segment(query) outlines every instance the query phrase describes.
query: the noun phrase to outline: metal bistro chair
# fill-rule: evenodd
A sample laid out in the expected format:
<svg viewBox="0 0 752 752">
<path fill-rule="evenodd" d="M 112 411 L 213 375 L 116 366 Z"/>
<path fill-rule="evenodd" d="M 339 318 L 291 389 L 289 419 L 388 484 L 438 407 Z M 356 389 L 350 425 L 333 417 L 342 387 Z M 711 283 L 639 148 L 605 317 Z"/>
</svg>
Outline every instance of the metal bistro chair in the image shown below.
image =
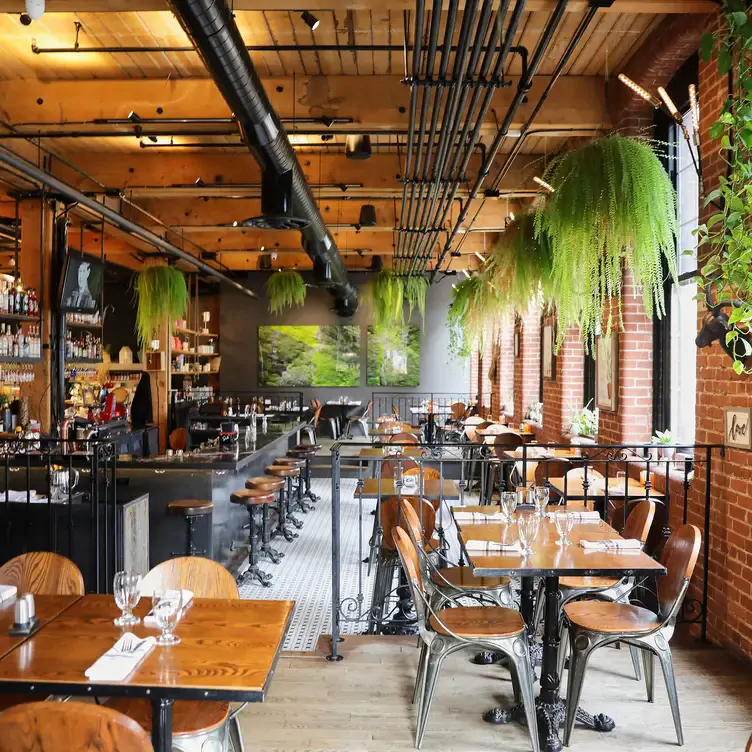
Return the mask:
<svg viewBox="0 0 752 752">
<path fill-rule="evenodd" d="M 462 649 L 491 650 L 504 653 L 508 658 L 513 673 L 515 694 L 521 694 L 533 751 L 539 752 L 539 746 L 532 672 L 525 624 L 519 612 L 513 609 L 494 606 L 455 607 L 436 612 L 431 606 L 431 583 L 423 578 L 417 549 L 406 531 L 395 527 L 392 533 L 401 563 L 406 575 L 415 607 L 419 632 L 422 641 L 415 693 L 420 698 L 415 740 L 416 749 L 421 747 L 439 673 L 444 660 L 450 655 Z"/>
<path fill-rule="evenodd" d="M 301 434 L 305 434 L 309 444 L 313 445 L 317 444 L 317 435 L 316 433 L 322 407 L 320 403 L 313 408 L 314 411 L 312 416 L 308 422 L 300 428 Z"/>
<path fill-rule="evenodd" d="M 561 667 L 568 642 L 571 647 L 565 727 L 563 744 L 569 746 L 587 663 L 592 653 L 599 648 L 618 641 L 642 650 L 648 702 L 653 702 L 654 686 L 654 656 L 658 656 L 662 668 L 679 745 L 684 743 L 677 690 L 669 641 L 674 631 L 676 619 L 687 591 L 701 547 L 701 532 L 696 526 L 685 524 L 673 533 L 666 543 L 661 560 L 667 571 L 666 576 L 657 578 L 658 614 L 637 605 L 594 601 L 582 601 L 571 603 L 564 607 L 564 619 L 562 624 L 559 660 Z"/>
<path fill-rule="evenodd" d="M 232 710 L 229 701 L 206 701 L 178 700 L 173 703 L 173 752 L 193 752 L 210 749 L 225 752 L 231 748 L 235 752 L 243 752 L 243 741 L 237 716 L 247 702 Z M 230 572 L 218 563 L 208 559 L 193 556 L 170 559 L 152 568 L 142 580 L 141 589 L 143 594 L 151 594 L 157 589 L 186 589 L 192 591 L 195 598 L 217 598 L 231 600 L 239 599 L 238 588 Z M 107 706 L 132 718 L 150 733 L 151 730 L 151 702 L 145 698 L 110 698 Z"/>
<path fill-rule="evenodd" d="M 352 430 L 355 426 L 359 426 L 363 432 L 364 437 L 368 438 L 369 434 L 368 423 L 372 411 L 373 401 L 369 400 L 365 410 L 358 410 L 355 414 L 348 418 L 345 433 L 346 438 L 353 438 Z"/>
</svg>

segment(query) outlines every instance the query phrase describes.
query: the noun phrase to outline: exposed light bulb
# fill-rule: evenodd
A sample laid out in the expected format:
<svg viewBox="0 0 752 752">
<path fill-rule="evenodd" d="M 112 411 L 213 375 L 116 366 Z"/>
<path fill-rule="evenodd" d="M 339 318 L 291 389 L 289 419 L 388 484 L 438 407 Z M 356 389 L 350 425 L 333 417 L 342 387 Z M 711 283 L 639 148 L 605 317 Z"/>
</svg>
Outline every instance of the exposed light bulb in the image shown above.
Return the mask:
<svg viewBox="0 0 752 752">
<path fill-rule="evenodd" d="M 620 81 L 646 101 L 650 103 L 656 109 L 660 107 L 660 102 L 655 97 L 624 74 L 622 73 L 617 77 Z"/>
<path fill-rule="evenodd" d="M 657 90 L 659 95 L 663 101 L 673 118 L 678 121 L 681 120 L 681 117 L 676 106 L 671 98 L 668 94 L 664 87 L 659 86 Z"/>
<path fill-rule="evenodd" d="M 466 278 L 470 278 L 471 275 L 469 273 L 466 269 L 461 269 L 460 271 L 464 274 Z"/>
<path fill-rule="evenodd" d="M 45 0 L 25 0 L 25 6 L 26 12 L 32 20 L 40 20 L 45 11 Z"/>
<path fill-rule="evenodd" d="M 508 216 L 510 221 L 514 221 L 515 220 L 515 216 L 513 212 L 510 211 Z"/>
<path fill-rule="evenodd" d="M 698 104 L 696 88 L 695 84 L 690 84 L 688 88 L 689 97 L 691 109 L 693 124 L 695 133 L 699 135 L 699 104 Z"/>
<path fill-rule="evenodd" d="M 551 193 L 555 192 L 555 189 L 549 184 L 541 178 L 535 175 L 532 180 L 542 187 L 542 188 Z"/>
</svg>

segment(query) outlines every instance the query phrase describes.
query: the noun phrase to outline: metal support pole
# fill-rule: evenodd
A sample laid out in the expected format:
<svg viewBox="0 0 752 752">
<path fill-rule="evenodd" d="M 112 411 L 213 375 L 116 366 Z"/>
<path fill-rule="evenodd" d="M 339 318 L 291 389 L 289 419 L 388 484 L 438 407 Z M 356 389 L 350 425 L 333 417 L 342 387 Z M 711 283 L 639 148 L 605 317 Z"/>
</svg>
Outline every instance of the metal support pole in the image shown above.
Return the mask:
<svg viewBox="0 0 752 752">
<path fill-rule="evenodd" d="M 340 639 L 340 539 L 340 477 L 341 471 L 339 446 L 335 444 L 332 450 L 332 607 L 332 620 L 331 653 L 326 659 L 330 661 L 340 661 L 344 658 L 337 653 Z"/>
</svg>

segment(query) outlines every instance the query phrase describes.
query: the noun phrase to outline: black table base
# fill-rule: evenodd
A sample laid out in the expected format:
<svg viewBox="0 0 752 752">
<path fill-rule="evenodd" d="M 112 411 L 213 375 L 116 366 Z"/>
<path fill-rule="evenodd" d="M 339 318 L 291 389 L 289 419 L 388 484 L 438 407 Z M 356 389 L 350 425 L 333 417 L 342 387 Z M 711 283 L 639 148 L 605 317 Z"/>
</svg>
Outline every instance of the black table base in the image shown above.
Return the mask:
<svg viewBox="0 0 752 752">
<path fill-rule="evenodd" d="M 172 699 L 164 698 L 152 699 L 152 742 L 155 752 L 171 752 L 172 748 L 172 715 L 173 703 Z"/>
</svg>

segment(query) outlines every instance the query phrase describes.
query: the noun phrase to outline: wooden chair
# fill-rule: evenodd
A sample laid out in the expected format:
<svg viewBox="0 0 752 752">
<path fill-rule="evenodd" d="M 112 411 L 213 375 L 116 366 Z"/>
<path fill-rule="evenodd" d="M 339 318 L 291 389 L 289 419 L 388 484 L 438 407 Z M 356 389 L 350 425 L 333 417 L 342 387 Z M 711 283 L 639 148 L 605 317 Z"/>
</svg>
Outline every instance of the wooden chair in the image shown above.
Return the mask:
<svg viewBox="0 0 752 752">
<path fill-rule="evenodd" d="M 16 706 L 0 713 L 0 752 L 107 752 L 154 752 L 149 736 L 136 721 L 108 707 L 79 702 L 53 703 L 32 702 Z"/>
<path fill-rule="evenodd" d="M 424 467 L 422 473 L 424 481 L 427 480 L 441 480 L 441 474 L 439 470 L 435 468 Z M 414 476 L 419 478 L 421 474 L 420 469 L 417 465 L 413 468 L 409 468 L 408 470 L 403 470 L 403 476 Z"/>
<path fill-rule="evenodd" d="M 687 591 L 701 547 L 701 532 L 696 526 L 685 524 L 672 533 L 664 548 L 661 563 L 667 568 L 667 575 L 657 578 L 658 614 L 635 604 L 594 601 L 582 601 L 570 603 L 564 607 L 564 618 L 561 629 L 560 662 L 562 666 L 566 637 L 571 648 L 563 745 L 569 746 L 587 663 L 593 652 L 603 646 L 617 642 L 623 642 L 642 651 L 648 702 L 653 702 L 654 686 L 654 656 L 658 656 L 662 668 L 679 745 L 684 744 L 677 690 L 669 641 L 673 633 L 677 616 Z"/>
<path fill-rule="evenodd" d="M 418 468 L 417 464 L 413 459 L 404 457 L 406 458 L 394 458 L 383 461 L 381 465 L 381 478 L 395 478 L 399 467 L 402 468 L 403 475 L 408 472 Z"/>
<path fill-rule="evenodd" d="M 494 606 L 467 607 L 460 606 L 436 612 L 431 606 L 432 588 L 431 581 L 423 577 L 418 550 L 405 530 L 395 527 L 393 536 L 401 563 L 408 581 L 415 608 L 421 640 L 421 652 L 414 696 L 420 698 L 415 740 L 416 749 L 421 747 L 439 673 L 444 660 L 450 655 L 463 649 L 486 650 L 503 653 L 508 659 L 513 674 L 516 678 L 515 688 L 522 697 L 529 734 L 534 752 L 539 752 L 532 669 L 530 661 L 525 624 L 519 612 L 513 609 Z"/>
<path fill-rule="evenodd" d="M 177 428 L 172 431 L 169 436 L 169 447 L 174 451 L 185 451 L 187 447 L 188 436 L 186 428 Z"/>
<path fill-rule="evenodd" d="M 536 486 L 546 486 L 546 481 L 550 478 L 563 478 L 572 468 L 572 463 L 565 459 L 551 459 L 536 462 L 534 471 L 534 482 Z"/>
<path fill-rule="evenodd" d="M 751 735 L 749 740 L 745 749 L 745 752 L 752 752 L 752 735 Z"/>
<path fill-rule="evenodd" d="M 389 437 L 387 443 L 394 444 L 403 444 L 418 445 L 420 442 L 418 438 L 412 433 L 404 432 L 393 434 Z"/>
<path fill-rule="evenodd" d="M 398 408 L 394 405 L 392 405 L 392 413 L 398 422 L 399 421 L 401 420 L 400 415 Z"/>
<path fill-rule="evenodd" d="M 450 421 L 456 424 L 459 424 L 465 416 L 467 409 L 466 405 L 462 402 L 456 402 L 450 405 L 451 412 Z"/>
<path fill-rule="evenodd" d="M 149 571 L 142 581 L 140 590 L 145 597 L 149 597 L 156 589 L 186 589 L 192 591 L 195 598 L 215 598 L 231 600 L 239 599 L 238 588 L 231 574 L 223 566 L 209 559 L 194 556 L 174 558 L 161 563 Z M 235 752 L 243 752 L 242 737 L 237 716 L 245 703 L 231 713 L 230 702 L 180 700 L 173 703 L 173 735 L 176 746 L 180 747 L 181 739 L 188 747 L 200 749 L 205 740 L 212 737 L 220 744 L 220 749 L 226 749 L 228 732 Z M 151 731 L 151 703 L 147 700 L 136 698 L 114 698 L 108 701 L 107 706 L 134 719 L 149 732 Z"/>
<path fill-rule="evenodd" d="M 0 568 L 0 583 L 17 586 L 19 593 L 28 592 L 38 595 L 84 595 L 85 591 L 83 576 L 77 566 L 67 558 L 53 552 L 30 552 L 13 558 Z"/>
</svg>

